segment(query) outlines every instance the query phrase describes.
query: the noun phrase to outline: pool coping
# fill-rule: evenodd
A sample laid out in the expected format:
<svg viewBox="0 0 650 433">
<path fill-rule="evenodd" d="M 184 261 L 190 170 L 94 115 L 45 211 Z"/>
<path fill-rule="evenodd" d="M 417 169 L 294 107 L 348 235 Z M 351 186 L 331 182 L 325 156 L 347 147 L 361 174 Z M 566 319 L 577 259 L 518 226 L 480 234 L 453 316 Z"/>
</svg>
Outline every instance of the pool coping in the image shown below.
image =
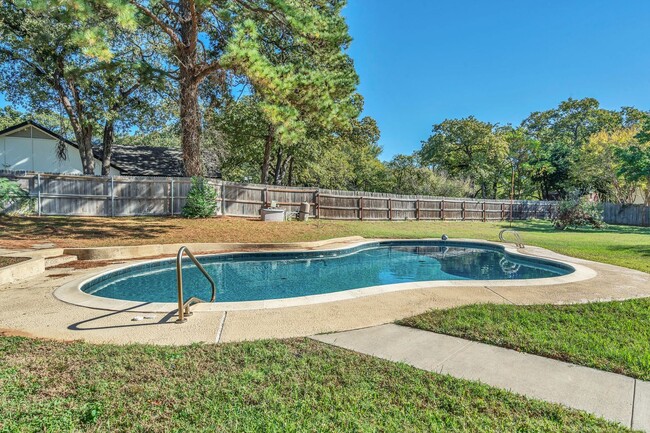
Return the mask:
<svg viewBox="0 0 650 433">
<path fill-rule="evenodd" d="M 556 263 L 573 268 L 574 272 L 563 276 L 529 279 L 503 280 L 436 280 L 373 286 L 330 293 L 268 300 L 207 303 L 200 303 L 192 306 L 192 312 L 214 312 L 260 310 L 287 308 L 350 300 L 358 298 L 408 290 L 445 287 L 509 287 L 548 286 L 564 284 L 587 280 L 595 277 L 598 273 L 590 268 L 574 261 L 567 261 L 536 254 L 501 243 L 469 239 L 446 240 L 446 243 L 469 243 L 501 248 L 505 252 L 514 256 L 539 258 L 552 263 Z M 114 265 L 97 272 L 87 273 L 84 277 L 67 283 L 54 290 L 54 297 L 65 303 L 88 308 L 111 311 L 121 311 L 126 310 L 137 313 L 157 313 L 175 311 L 178 307 L 177 303 L 163 303 L 159 302 L 145 303 L 136 301 L 120 300 L 91 295 L 82 291 L 81 287 L 89 281 L 113 272 L 147 263 L 169 261 L 170 257 L 152 260 L 140 260 L 127 264 Z M 326 245 L 318 244 L 322 247 L 334 244 L 338 241 L 347 241 L 345 245 L 323 249 L 319 251 L 337 251 L 346 250 L 378 242 L 421 241 L 439 241 L 439 239 L 372 239 L 356 240 L 346 239 L 331 239 Z M 300 247 L 288 250 L 276 244 L 276 249 L 264 249 L 264 252 L 302 252 L 312 245 L 306 243 Z M 234 254 L 230 252 L 204 255 L 217 256 L 223 254 Z M 259 254 L 256 252 L 241 252 L 241 254 Z"/>
</svg>

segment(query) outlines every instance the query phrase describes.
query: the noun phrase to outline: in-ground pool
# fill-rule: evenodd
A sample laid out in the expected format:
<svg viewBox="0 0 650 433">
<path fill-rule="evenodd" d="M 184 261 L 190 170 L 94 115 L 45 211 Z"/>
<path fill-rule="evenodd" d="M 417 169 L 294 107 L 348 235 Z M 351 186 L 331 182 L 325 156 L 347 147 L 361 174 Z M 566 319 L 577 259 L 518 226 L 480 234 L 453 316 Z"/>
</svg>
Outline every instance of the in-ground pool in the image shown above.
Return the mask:
<svg viewBox="0 0 650 433">
<path fill-rule="evenodd" d="M 291 252 L 232 253 L 199 257 L 200 261 L 216 282 L 217 288 L 216 302 L 256 301 L 323 294 L 374 286 L 433 280 L 505 280 L 556 277 L 575 271 L 571 266 L 548 260 L 507 253 L 501 246 L 478 243 L 443 241 L 383 241 L 365 244 L 344 250 Z M 101 297 L 144 302 L 177 302 L 175 260 L 159 260 L 113 271 L 88 281 L 80 287 L 83 292 Z M 183 262 L 184 295 L 206 299 L 210 298 L 210 287 L 204 277 L 188 259 Z"/>
</svg>

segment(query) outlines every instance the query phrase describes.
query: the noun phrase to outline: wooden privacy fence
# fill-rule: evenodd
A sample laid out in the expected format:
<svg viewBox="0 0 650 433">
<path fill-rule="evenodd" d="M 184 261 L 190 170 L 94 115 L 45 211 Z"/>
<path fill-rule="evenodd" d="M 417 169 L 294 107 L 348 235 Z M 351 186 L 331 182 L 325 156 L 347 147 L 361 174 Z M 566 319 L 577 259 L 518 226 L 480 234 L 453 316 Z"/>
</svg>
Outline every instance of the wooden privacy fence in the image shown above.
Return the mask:
<svg viewBox="0 0 650 433">
<path fill-rule="evenodd" d="M 641 204 L 626 205 L 606 203 L 604 206 L 604 221 L 609 224 L 615 224 L 650 227 L 650 206 L 646 206 Z"/>
<path fill-rule="evenodd" d="M 273 204 L 296 213 L 303 202 L 309 202 L 311 217 L 334 220 L 386 221 L 423 220 L 452 220 L 489 221 L 508 220 L 512 214 L 512 219 L 550 218 L 556 210 L 556 203 L 549 201 L 534 201 L 484 200 L 330 190 L 322 189 L 234 183 L 213 179 L 209 179 L 217 191 L 217 206 L 216 215 L 259 217 L 261 208 Z M 40 215 L 132 216 L 139 215 L 179 215 L 185 203 L 187 194 L 191 186 L 191 178 L 130 177 L 117 176 L 110 177 L 24 173 L 0 173 L 19 182 L 34 200 L 35 211 Z"/>
</svg>

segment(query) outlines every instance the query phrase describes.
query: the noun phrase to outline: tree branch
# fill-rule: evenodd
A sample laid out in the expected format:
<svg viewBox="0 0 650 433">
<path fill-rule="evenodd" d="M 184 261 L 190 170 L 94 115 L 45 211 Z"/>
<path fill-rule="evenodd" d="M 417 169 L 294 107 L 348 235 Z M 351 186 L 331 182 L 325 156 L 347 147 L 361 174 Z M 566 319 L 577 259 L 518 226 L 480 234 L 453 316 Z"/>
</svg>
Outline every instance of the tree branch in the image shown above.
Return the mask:
<svg viewBox="0 0 650 433">
<path fill-rule="evenodd" d="M 198 70 L 194 76 L 196 80 L 200 81 L 217 70 L 221 69 L 220 63 L 216 61 L 208 64 L 202 65 Z"/>
<path fill-rule="evenodd" d="M 172 42 L 176 45 L 178 49 L 182 49 L 186 47 L 185 46 L 182 41 L 176 33 L 175 30 L 166 24 L 152 11 L 148 8 L 140 4 L 135 0 L 129 0 L 129 2 L 137 8 L 143 13 L 147 16 L 155 23 L 171 38 Z"/>
</svg>

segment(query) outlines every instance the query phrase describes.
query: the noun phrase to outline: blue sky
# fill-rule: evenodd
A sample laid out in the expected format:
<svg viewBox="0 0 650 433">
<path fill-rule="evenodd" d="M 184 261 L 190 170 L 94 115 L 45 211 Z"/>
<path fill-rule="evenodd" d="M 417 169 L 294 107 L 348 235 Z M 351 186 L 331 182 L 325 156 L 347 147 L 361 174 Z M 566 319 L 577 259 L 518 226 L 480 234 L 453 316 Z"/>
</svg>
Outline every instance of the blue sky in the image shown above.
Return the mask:
<svg viewBox="0 0 650 433">
<path fill-rule="evenodd" d="M 550 109 L 566 98 L 596 97 L 606 109 L 629 105 L 650 111 L 650 0 L 644 0 L 406 0 L 398 2 L 383 0 L 350 0 L 344 12 L 354 40 L 349 50 L 361 79 L 360 92 L 365 98 L 365 114 L 377 119 L 382 134 L 383 158 L 388 159 L 396 153 L 412 153 L 430 134 L 432 125 L 445 119 L 473 115 L 484 121 L 519 124 L 530 112 Z"/>
<path fill-rule="evenodd" d="M 390 159 L 395 153 L 412 153 L 429 136 L 432 125 L 445 119 L 473 115 L 485 121 L 517 124 L 532 112 L 551 108 L 567 98 L 596 97 L 606 109 L 632 105 L 650 111 L 650 0 L 406 0 L 399 2 L 384 0 L 350 0 L 344 12 L 354 40 L 349 50 L 361 79 L 360 92 L 365 98 L 365 114 L 377 120 L 382 133 L 383 159 Z M 0 93 L 0 106 L 7 105 Z"/>
</svg>

